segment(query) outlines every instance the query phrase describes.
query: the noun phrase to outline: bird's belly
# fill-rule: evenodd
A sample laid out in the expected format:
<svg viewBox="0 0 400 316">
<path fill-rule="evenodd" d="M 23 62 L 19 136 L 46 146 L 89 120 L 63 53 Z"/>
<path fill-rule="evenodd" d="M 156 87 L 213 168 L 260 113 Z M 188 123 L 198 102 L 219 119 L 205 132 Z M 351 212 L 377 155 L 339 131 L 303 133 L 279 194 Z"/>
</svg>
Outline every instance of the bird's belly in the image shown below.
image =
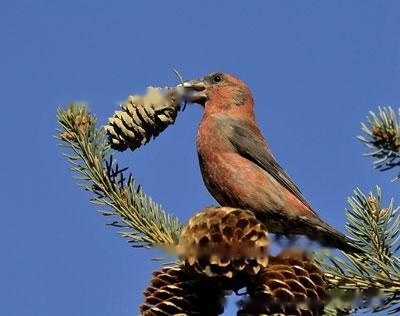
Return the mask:
<svg viewBox="0 0 400 316">
<path fill-rule="evenodd" d="M 229 206 L 252 209 L 255 213 L 268 211 L 273 212 L 282 210 L 285 206 L 286 202 L 284 193 L 275 179 L 267 172 L 250 161 L 239 155 L 226 153 L 227 154 L 214 154 L 212 159 L 202 160 L 200 155 L 200 165 L 205 184 L 210 192 L 219 203 L 223 206 Z"/>
</svg>

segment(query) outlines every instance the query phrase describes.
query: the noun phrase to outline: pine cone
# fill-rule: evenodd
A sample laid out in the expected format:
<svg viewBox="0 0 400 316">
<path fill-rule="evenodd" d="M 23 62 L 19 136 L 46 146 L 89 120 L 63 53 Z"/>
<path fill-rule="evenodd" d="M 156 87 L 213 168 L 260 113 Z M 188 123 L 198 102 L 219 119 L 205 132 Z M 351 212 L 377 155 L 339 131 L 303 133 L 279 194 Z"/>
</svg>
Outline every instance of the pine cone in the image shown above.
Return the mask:
<svg viewBox="0 0 400 316">
<path fill-rule="evenodd" d="M 238 274 L 245 276 L 257 274 L 261 268 L 267 266 L 268 262 L 268 257 L 267 255 L 269 243 L 266 226 L 257 220 L 252 212 L 236 208 L 226 207 L 209 207 L 192 217 L 182 231 L 179 244 L 181 257 L 190 268 L 194 269 L 198 273 L 209 276 L 223 276 L 237 281 L 240 279 Z"/>
<path fill-rule="evenodd" d="M 163 89 L 159 88 L 149 87 L 146 95 L 142 96 L 136 95 L 131 95 L 121 106 L 122 110 L 115 111 L 113 117 L 109 118 L 108 123 L 105 127 L 109 142 L 111 147 L 116 150 L 123 151 L 129 148 L 133 150 L 150 141 L 151 137 L 156 137 L 169 125 L 174 123 L 178 112 L 180 109 L 180 95 L 176 88 L 169 88 Z"/>
<path fill-rule="evenodd" d="M 259 273 L 247 288 L 249 298 L 237 315 L 243 316 L 258 315 L 297 315 L 302 316 L 308 315 L 312 316 L 317 315 L 322 315 L 323 308 L 327 300 L 326 285 L 323 274 L 319 267 L 309 258 L 305 252 L 301 253 L 295 253 L 287 250 L 278 255 L 270 257 L 268 266 Z"/>
<path fill-rule="evenodd" d="M 167 267 L 153 273 L 154 277 L 151 281 L 151 286 L 144 291 L 145 300 L 141 307 L 141 315 L 146 316 L 166 316 L 177 315 L 182 316 L 189 315 L 208 316 L 221 315 L 224 309 L 224 299 L 225 293 L 222 285 L 214 280 L 196 275 L 188 271 L 184 266 Z"/>
</svg>

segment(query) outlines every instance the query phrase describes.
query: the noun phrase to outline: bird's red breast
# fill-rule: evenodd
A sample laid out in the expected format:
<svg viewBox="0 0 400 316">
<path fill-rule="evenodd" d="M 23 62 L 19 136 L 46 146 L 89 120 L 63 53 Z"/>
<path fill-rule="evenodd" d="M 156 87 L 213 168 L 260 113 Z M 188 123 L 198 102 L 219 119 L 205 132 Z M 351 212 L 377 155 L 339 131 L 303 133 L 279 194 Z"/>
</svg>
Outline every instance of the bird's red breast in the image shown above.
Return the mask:
<svg viewBox="0 0 400 316">
<path fill-rule="evenodd" d="M 199 126 L 197 137 L 197 148 L 202 176 L 208 190 L 221 205 L 229 205 L 252 210 L 257 213 L 278 213 L 286 212 L 290 215 L 315 217 L 315 213 L 306 205 L 294 196 L 290 191 L 285 188 L 268 172 L 247 157 L 240 154 L 230 139 L 233 133 L 232 119 L 227 120 L 222 116 L 215 113 L 204 116 Z M 250 129 L 252 133 L 258 140 L 256 144 L 267 147 L 254 121 L 247 121 L 245 128 Z M 243 118 L 237 124 L 244 123 Z M 277 227 L 277 232 L 282 231 Z"/>
</svg>

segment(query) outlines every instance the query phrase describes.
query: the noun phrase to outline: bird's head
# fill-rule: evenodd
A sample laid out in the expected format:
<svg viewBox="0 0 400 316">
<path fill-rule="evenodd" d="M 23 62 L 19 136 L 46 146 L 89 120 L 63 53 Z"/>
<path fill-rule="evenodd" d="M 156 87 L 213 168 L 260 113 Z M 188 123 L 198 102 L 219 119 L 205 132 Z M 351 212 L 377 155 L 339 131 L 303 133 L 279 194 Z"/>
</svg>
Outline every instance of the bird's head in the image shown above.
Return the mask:
<svg viewBox="0 0 400 316">
<path fill-rule="evenodd" d="M 253 99 L 250 91 L 246 84 L 234 76 L 225 73 L 215 72 L 197 80 L 191 80 L 183 83 L 183 87 L 186 88 L 187 94 L 187 99 L 189 102 L 201 104 L 205 109 L 205 113 L 239 113 L 248 112 L 252 113 L 253 109 Z"/>
</svg>

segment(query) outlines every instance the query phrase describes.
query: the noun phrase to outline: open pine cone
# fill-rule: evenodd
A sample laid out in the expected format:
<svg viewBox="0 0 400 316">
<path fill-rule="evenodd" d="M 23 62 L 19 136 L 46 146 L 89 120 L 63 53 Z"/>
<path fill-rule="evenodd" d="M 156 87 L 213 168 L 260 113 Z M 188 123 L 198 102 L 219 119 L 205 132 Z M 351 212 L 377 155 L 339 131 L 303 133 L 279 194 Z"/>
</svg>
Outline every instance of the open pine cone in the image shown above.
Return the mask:
<svg viewBox="0 0 400 316">
<path fill-rule="evenodd" d="M 222 314 L 224 307 L 224 299 L 225 293 L 221 284 L 212 279 L 194 275 L 190 272 L 182 265 L 179 266 L 167 267 L 153 273 L 153 278 L 151 281 L 151 286 L 144 291 L 145 300 L 141 307 L 141 316 L 170 316 L 174 315 L 178 316 L 196 316 L 216 316 Z"/>
<path fill-rule="evenodd" d="M 177 114 L 180 109 L 180 95 L 177 88 L 168 88 L 164 89 L 160 88 L 149 87 L 146 95 L 142 96 L 136 95 L 131 95 L 121 106 L 122 110 L 115 111 L 113 117 L 109 118 L 108 123 L 105 128 L 111 148 L 123 151 L 129 148 L 133 150 L 150 141 L 151 137 L 156 137 L 167 127 L 175 122 Z"/>
<path fill-rule="evenodd" d="M 269 241 L 266 228 L 261 222 L 257 220 L 252 212 L 236 208 L 226 207 L 208 207 L 191 218 L 182 231 L 179 244 L 179 250 L 181 259 L 190 267 L 198 273 L 213 277 L 218 276 L 237 279 L 237 274 L 252 275 L 257 274 L 261 268 L 267 266 L 268 262 L 267 252 L 268 252 Z"/>
<path fill-rule="evenodd" d="M 323 308 L 327 301 L 326 286 L 322 270 L 303 252 L 297 253 L 287 250 L 276 256 L 270 256 L 268 266 L 259 273 L 247 287 L 247 291 L 249 296 L 247 301 L 237 315 L 243 316 L 258 315 L 284 315 L 309 316 L 322 315 Z"/>
</svg>

